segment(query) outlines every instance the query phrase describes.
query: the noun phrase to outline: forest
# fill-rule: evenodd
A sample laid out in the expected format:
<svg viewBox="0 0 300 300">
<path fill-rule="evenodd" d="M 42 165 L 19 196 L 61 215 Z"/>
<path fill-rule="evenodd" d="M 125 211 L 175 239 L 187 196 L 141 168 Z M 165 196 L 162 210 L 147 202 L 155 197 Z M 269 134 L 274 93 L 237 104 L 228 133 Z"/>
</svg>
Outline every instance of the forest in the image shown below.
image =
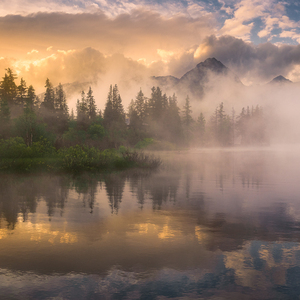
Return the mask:
<svg viewBox="0 0 300 300">
<path fill-rule="evenodd" d="M 22 77 L 17 85 L 17 77 L 9 67 L 0 83 L 0 156 L 1 160 L 0 169 L 31 168 L 39 166 L 43 168 L 47 167 L 56 169 L 58 165 L 65 169 L 85 169 L 104 168 L 110 165 L 125 167 L 134 162 L 143 165 L 159 165 L 160 161 L 131 149 L 169 150 L 193 147 L 225 147 L 238 145 L 263 145 L 268 143 L 267 124 L 262 107 L 245 107 L 238 115 L 233 108 L 230 115 L 226 113 L 222 102 L 216 107 L 213 115 L 207 117 L 202 113 L 194 120 L 191 103 L 188 94 L 182 107 L 178 107 L 178 100 L 175 94 L 168 96 L 158 87 L 152 87 L 150 98 L 146 97 L 141 89 L 134 98 L 125 112 L 117 85 L 111 85 L 108 90 L 107 98 L 104 109 L 98 108 L 91 86 L 87 92 L 82 91 L 76 106 L 76 113 L 68 108 L 67 100 L 62 83 L 55 88 L 47 77 L 45 84 L 45 91 L 41 96 L 37 96 L 32 85 L 28 86 Z"/>
</svg>

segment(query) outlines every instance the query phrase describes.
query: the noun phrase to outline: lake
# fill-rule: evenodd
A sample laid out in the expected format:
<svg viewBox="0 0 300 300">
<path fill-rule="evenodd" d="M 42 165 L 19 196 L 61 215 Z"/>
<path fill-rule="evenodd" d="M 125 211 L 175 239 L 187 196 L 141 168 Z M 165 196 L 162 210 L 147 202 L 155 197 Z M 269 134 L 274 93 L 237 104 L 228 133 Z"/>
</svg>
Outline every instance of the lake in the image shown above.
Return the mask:
<svg viewBox="0 0 300 300">
<path fill-rule="evenodd" d="M 57 175 L 50 174 L 36 175 L 0 174 L 0 299 L 211 299 L 300 299 L 300 146 L 274 148 L 216 149 L 193 149 L 186 151 L 156 153 L 163 159 L 163 164 L 157 171 L 135 170 L 107 174 Z"/>
</svg>

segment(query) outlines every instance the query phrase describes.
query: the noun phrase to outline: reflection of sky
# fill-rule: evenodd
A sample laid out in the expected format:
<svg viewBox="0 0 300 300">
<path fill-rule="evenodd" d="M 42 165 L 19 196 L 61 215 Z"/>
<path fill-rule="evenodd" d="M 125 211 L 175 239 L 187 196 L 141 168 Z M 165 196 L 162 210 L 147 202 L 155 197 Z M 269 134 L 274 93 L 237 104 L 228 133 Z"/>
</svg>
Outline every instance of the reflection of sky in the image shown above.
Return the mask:
<svg viewBox="0 0 300 300">
<path fill-rule="evenodd" d="M 218 296 L 227 299 L 242 299 L 246 295 L 252 299 L 291 299 L 299 294 L 299 274 L 300 266 L 299 245 L 295 243 L 268 243 L 254 241 L 245 243 L 241 249 L 230 252 L 216 252 L 214 256 L 210 258 L 212 263 L 210 268 L 203 268 L 195 267 L 191 269 L 181 270 L 163 267 L 158 270 L 150 270 L 146 273 L 138 270 L 123 270 L 118 267 L 113 267 L 103 276 L 84 274 L 63 274 L 59 276 L 47 275 L 35 275 L 29 272 L 16 273 L 3 268 L 0 273 L 0 287 L 2 296 L 15 296 L 17 300 L 23 297 L 45 299 L 51 297 L 69 297 L 73 299 L 86 299 L 92 296 L 105 299 L 149 299 L 150 295 L 154 299 L 159 296 L 175 299 L 186 297 L 193 299 L 201 296 L 207 299 L 214 299 Z"/>
<path fill-rule="evenodd" d="M 69 182 L 59 177 L 42 177 L 36 181 L 30 177 L 13 179 L 1 188 L 5 195 L 1 197 L 0 261 L 2 290 L 20 295 L 24 292 L 30 296 L 34 290 L 44 290 L 48 296 L 58 297 L 66 293 L 82 295 L 93 290 L 99 295 L 123 293 L 132 299 L 138 299 L 141 294 L 152 291 L 155 295 L 181 297 L 187 293 L 192 295 L 205 294 L 208 289 L 213 289 L 216 297 L 219 290 L 239 287 L 238 293 L 251 289 L 254 298 L 256 292 L 275 286 L 275 295 L 290 294 L 295 290 L 300 271 L 300 254 L 298 230 L 300 218 L 299 195 L 299 151 L 272 151 L 268 149 L 257 151 L 229 151 L 207 150 L 176 153 L 166 161 L 161 171 L 153 174 L 113 174 L 100 182 L 85 175 Z M 31 187 L 25 192 L 38 199 L 36 211 L 28 213 L 24 222 L 24 200 L 29 198 L 21 187 Z M 12 212 L 20 209 L 15 226 L 7 228 L 5 219 L 8 215 L 7 204 L 11 204 Z M 61 195 L 67 196 L 61 205 Z M 31 272 L 38 274 L 33 281 Z M 52 199 L 46 194 L 50 189 Z M 19 291 L 14 290 L 14 286 L 20 286 Z M 46 181 L 52 189 L 46 188 Z M 69 186 L 69 193 L 64 189 Z M 94 205 L 90 205 L 94 197 Z"/>
</svg>

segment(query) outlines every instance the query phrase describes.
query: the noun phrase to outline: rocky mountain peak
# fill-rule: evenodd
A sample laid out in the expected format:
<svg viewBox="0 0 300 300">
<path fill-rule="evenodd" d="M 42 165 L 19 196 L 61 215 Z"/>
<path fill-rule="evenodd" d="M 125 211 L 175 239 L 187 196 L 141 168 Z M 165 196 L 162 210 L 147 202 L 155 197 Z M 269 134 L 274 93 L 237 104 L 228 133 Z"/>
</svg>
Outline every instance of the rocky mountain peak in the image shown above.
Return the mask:
<svg viewBox="0 0 300 300">
<path fill-rule="evenodd" d="M 203 62 L 199 63 L 197 66 L 197 68 L 206 68 L 212 70 L 210 71 L 218 72 L 223 71 L 228 68 L 215 58 L 214 57 L 212 58 L 208 58 Z"/>
<path fill-rule="evenodd" d="M 285 78 L 284 76 L 280 75 L 276 77 L 269 83 L 291 83 L 293 82 L 291 81 L 290 80 Z"/>
</svg>

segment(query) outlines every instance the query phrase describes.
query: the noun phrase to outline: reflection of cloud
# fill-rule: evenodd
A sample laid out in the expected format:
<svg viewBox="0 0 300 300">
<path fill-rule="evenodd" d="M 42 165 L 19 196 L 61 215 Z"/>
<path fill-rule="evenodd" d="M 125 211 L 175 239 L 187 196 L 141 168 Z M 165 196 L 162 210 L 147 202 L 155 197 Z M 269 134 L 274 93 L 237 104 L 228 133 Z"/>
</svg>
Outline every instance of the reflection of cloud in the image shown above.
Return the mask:
<svg viewBox="0 0 300 300">
<path fill-rule="evenodd" d="M 76 234 L 67 233 L 63 233 L 61 237 L 60 238 L 60 243 L 70 244 L 74 244 L 74 243 L 78 242 L 78 239 Z"/>
<path fill-rule="evenodd" d="M 159 232 L 158 237 L 160 239 L 167 239 L 172 238 L 181 233 L 179 232 L 181 231 L 173 230 L 167 225 L 164 225 L 161 231 Z"/>
<path fill-rule="evenodd" d="M 0 229 L 0 240 L 6 238 L 9 234 L 9 233 L 8 229 Z"/>
<path fill-rule="evenodd" d="M 242 249 L 237 251 L 227 252 L 224 260 L 226 268 L 233 269 L 238 279 L 238 284 L 249 287 L 265 286 L 271 286 L 274 282 L 279 285 L 286 285 L 286 272 L 288 269 L 299 265 L 297 254 L 300 249 L 299 245 L 295 243 L 283 243 L 279 242 L 273 243 L 263 243 L 255 241 L 257 242 L 248 242 L 244 244 Z M 256 265 L 260 265 L 260 268 L 257 268 Z"/>
<path fill-rule="evenodd" d="M 197 238 L 199 243 L 203 242 L 208 237 L 206 231 L 205 233 L 204 229 L 199 226 L 196 226 L 195 229 L 195 235 Z"/>
<path fill-rule="evenodd" d="M 23 232 L 23 236 L 25 233 L 30 235 L 29 240 L 32 241 L 40 242 L 46 240 L 50 243 L 53 244 L 63 243 L 68 244 L 72 244 L 78 242 L 78 239 L 76 234 L 68 232 L 63 231 L 53 230 L 51 228 L 51 223 L 47 224 L 39 223 L 35 224 L 28 221 L 22 226 L 23 227 L 18 229 Z"/>
</svg>

